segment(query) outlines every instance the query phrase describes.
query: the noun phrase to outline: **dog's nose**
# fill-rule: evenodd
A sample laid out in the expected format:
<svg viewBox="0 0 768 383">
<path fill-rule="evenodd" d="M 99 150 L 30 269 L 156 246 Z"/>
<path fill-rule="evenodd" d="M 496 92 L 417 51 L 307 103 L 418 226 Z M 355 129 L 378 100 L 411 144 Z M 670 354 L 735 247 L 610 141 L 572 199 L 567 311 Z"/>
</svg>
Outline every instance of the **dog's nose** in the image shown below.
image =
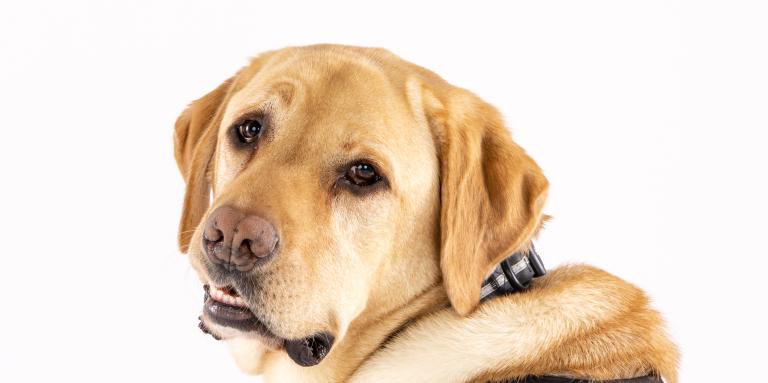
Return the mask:
<svg viewBox="0 0 768 383">
<path fill-rule="evenodd" d="M 211 213 L 205 224 L 203 235 L 203 245 L 204 251 L 209 260 L 220 265 L 229 271 L 234 270 L 245 272 L 252 270 L 256 265 L 266 260 L 273 254 L 278 243 L 278 235 L 273 225 L 260 216 L 249 214 L 230 206 L 221 206 Z"/>
</svg>

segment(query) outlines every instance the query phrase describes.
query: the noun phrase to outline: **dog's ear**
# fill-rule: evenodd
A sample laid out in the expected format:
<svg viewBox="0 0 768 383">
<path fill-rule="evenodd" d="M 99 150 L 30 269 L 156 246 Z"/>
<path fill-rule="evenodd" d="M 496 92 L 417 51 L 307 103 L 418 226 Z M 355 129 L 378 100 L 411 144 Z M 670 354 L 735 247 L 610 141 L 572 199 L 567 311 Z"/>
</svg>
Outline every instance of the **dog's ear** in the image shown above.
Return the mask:
<svg viewBox="0 0 768 383">
<path fill-rule="evenodd" d="M 211 195 L 210 165 L 216 149 L 217 129 L 221 122 L 226 104 L 233 93 L 256 74 L 272 56 L 275 52 L 266 52 L 251 60 L 250 64 L 236 73 L 235 75 L 201 98 L 191 103 L 178 118 L 175 125 L 174 140 L 174 153 L 177 164 L 186 184 L 186 189 L 178 236 L 179 249 L 183 252 L 187 252 L 191 238 L 209 206 Z"/>
<path fill-rule="evenodd" d="M 501 260 L 528 246 L 543 221 L 542 209 L 546 199 L 548 182 L 538 165 L 513 141 L 497 110 L 468 91 L 452 88 L 443 94 L 425 95 L 424 100 L 425 111 L 437 143 L 440 161 L 441 215 L 440 219 L 441 245 L 440 259 L 445 288 L 455 310 L 462 315 L 470 314 L 479 302 L 481 284 L 485 277 Z"/>
<path fill-rule="evenodd" d="M 195 229 L 204 215 L 208 207 L 210 198 L 210 183 L 208 169 L 215 150 L 217 133 L 216 128 L 220 121 L 224 102 L 234 80 L 230 78 L 213 90 L 201 98 L 194 101 L 183 111 L 176 121 L 174 136 L 174 154 L 179 169 L 186 184 L 186 188 L 178 235 L 178 243 L 181 251 L 186 252 Z"/>
</svg>

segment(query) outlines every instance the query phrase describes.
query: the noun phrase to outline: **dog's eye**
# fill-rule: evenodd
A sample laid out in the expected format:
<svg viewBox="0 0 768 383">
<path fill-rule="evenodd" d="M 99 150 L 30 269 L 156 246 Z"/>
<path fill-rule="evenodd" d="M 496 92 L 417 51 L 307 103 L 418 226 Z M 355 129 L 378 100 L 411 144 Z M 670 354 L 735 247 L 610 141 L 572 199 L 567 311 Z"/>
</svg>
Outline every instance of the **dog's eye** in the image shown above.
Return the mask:
<svg viewBox="0 0 768 383">
<path fill-rule="evenodd" d="M 351 184 L 358 187 L 364 187 L 371 186 L 382 180 L 382 178 L 371 164 L 363 162 L 352 164 L 352 166 L 345 172 L 344 178 Z"/>
<path fill-rule="evenodd" d="M 262 125 L 261 121 L 254 119 L 250 119 L 242 122 L 235 126 L 238 138 L 242 143 L 251 143 L 257 139 L 262 129 Z"/>
</svg>

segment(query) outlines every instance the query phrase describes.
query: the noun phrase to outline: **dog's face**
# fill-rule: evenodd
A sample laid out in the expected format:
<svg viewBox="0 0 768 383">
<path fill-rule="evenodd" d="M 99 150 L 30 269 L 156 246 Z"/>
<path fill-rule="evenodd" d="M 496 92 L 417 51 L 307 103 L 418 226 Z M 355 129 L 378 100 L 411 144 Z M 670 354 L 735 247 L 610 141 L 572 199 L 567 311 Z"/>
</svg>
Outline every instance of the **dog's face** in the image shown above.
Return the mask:
<svg viewBox="0 0 768 383">
<path fill-rule="evenodd" d="M 267 53 L 185 111 L 176 123 L 176 157 L 188 186 L 179 240 L 207 289 L 201 327 L 219 337 L 257 337 L 276 352 L 284 349 L 300 366 L 318 364 L 356 318 L 390 310 L 442 279 L 454 307 L 464 315 L 477 304 L 481 279 L 497 261 L 526 244 L 538 226 L 547 185 L 537 166 L 510 139 L 494 110 L 469 93 L 450 86 L 436 76 L 383 51 L 333 46 L 317 46 Z"/>
</svg>

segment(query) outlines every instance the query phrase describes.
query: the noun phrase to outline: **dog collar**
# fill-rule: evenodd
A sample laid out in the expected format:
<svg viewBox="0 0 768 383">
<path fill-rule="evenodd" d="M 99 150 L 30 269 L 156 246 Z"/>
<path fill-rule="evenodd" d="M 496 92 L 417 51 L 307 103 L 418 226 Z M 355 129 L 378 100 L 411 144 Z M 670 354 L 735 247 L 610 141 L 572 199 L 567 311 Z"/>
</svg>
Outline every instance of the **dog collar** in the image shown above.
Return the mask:
<svg viewBox="0 0 768 383">
<path fill-rule="evenodd" d="M 481 288 L 481 302 L 495 296 L 504 295 L 526 290 L 530 287 L 531 281 L 535 278 L 540 277 L 546 274 L 546 270 L 532 243 L 528 250 L 516 252 L 501 262 L 484 281 Z"/>
</svg>

